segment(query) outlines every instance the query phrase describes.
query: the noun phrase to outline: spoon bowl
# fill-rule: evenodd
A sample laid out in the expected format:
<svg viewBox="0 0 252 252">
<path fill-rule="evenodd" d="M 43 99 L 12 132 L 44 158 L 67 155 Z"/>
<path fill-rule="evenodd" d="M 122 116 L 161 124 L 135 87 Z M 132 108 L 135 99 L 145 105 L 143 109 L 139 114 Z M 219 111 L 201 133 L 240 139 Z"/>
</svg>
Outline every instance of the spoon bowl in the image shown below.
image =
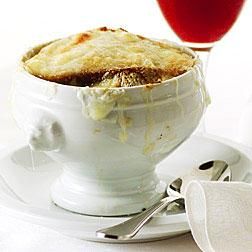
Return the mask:
<svg viewBox="0 0 252 252">
<path fill-rule="evenodd" d="M 196 173 L 194 172 L 192 176 L 196 178 L 201 174 L 207 175 L 207 177 L 203 180 L 212 181 L 231 181 L 231 171 L 228 165 L 225 161 L 219 160 L 215 160 L 213 161 L 209 161 L 202 164 L 197 168 Z M 192 180 L 191 176 L 187 175 L 186 176 L 179 178 L 178 178 L 171 182 L 166 191 L 168 196 L 180 196 L 180 197 L 184 195 L 184 190 L 181 188 L 185 188 L 188 183 Z M 190 179 L 187 178 L 189 177 Z"/>
</svg>

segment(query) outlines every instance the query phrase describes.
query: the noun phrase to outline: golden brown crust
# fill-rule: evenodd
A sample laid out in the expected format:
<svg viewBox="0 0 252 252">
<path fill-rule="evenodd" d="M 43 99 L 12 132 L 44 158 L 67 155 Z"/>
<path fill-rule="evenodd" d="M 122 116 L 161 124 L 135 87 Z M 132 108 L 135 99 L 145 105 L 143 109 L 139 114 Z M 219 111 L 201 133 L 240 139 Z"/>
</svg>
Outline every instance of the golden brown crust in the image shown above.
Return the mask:
<svg viewBox="0 0 252 252">
<path fill-rule="evenodd" d="M 74 35 L 67 38 L 55 41 L 43 48 L 33 57 L 25 61 L 24 66 L 27 71 L 34 75 L 43 79 L 69 85 L 80 86 L 101 86 L 106 85 L 115 86 L 131 86 L 159 82 L 179 75 L 185 72 L 193 66 L 195 61 L 193 57 L 179 49 L 173 47 L 165 43 L 154 41 L 147 38 L 129 33 L 121 28 L 116 30 L 101 27 L 97 29 Z"/>
<path fill-rule="evenodd" d="M 73 44 L 77 45 L 83 43 L 89 39 L 91 39 L 91 36 L 89 34 L 85 33 L 83 33 L 79 34 L 79 35 L 76 39 L 75 43 Z"/>
</svg>

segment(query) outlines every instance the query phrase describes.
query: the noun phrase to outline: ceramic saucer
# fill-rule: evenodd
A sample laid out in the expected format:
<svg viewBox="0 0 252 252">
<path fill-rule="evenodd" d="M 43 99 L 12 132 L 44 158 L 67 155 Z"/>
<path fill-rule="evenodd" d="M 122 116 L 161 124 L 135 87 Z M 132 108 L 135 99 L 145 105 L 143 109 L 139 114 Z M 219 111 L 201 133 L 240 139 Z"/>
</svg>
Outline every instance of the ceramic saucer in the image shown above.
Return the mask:
<svg viewBox="0 0 252 252">
<path fill-rule="evenodd" d="M 5 149 L 0 156 L 0 208 L 4 213 L 14 217 L 50 228 L 73 237 L 89 240 L 105 242 L 119 242 L 95 237 L 95 231 L 118 223 L 127 219 L 127 217 L 98 217 L 82 215 L 70 212 L 62 209 L 53 204 L 50 198 L 50 188 L 51 184 L 61 171 L 59 165 L 42 153 L 31 153 L 30 148 L 22 144 L 18 144 Z M 158 166 L 158 173 L 163 180 L 169 181 L 188 172 L 192 167 L 196 167 L 202 162 L 213 159 L 220 159 L 225 160 L 230 164 L 233 174 L 233 180 L 251 182 L 252 180 L 252 162 L 249 156 L 252 156 L 252 151 L 242 146 L 223 139 L 206 136 L 193 136 L 181 146 Z M 175 236 L 189 231 L 187 220 L 185 213 L 173 214 L 163 213 L 153 218 L 131 242 L 135 242 L 157 240 Z"/>
</svg>

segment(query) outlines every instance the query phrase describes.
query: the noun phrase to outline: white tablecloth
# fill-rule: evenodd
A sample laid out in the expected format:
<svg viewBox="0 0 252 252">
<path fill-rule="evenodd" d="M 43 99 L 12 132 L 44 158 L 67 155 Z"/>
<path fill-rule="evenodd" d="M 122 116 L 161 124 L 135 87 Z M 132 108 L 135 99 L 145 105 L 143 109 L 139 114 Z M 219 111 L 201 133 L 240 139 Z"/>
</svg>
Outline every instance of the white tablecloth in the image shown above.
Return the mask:
<svg viewBox="0 0 252 252">
<path fill-rule="evenodd" d="M 99 252 L 122 251 L 120 252 L 134 252 L 138 251 L 153 252 L 177 252 L 200 251 L 189 233 L 185 235 L 171 239 L 167 239 L 162 241 L 132 244 L 114 244 L 100 243 L 84 241 L 64 236 L 56 232 L 40 226 L 29 224 L 25 222 L 0 215 L 0 251 L 8 251 L 41 252 L 57 251 L 64 252 L 81 252 L 85 251 L 92 252 L 92 251 Z"/>
</svg>

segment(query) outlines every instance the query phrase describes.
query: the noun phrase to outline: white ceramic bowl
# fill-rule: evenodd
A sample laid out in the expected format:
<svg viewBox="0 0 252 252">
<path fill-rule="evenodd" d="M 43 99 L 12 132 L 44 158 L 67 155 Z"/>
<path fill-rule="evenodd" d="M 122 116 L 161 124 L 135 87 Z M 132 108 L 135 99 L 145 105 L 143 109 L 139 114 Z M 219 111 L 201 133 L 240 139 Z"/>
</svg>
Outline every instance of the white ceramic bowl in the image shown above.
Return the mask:
<svg viewBox="0 0 252 252">
<path fill-rule="evenodd" d="M 13 110 L 15 119 L 27 136 L 30 147 L 35 151 L 43 151 L 56 161 L 62 164 L 63 171 L 61 176 L 56 180 L 51 189 L 52 200 L 58 205 L 71 211 L 91 215 L 112 216 L 136 213 L 158 201 L 163 195 L 166 185 L 156 176 L 155 166 L 188 137 L 194 131 L 202 116 L 207 104 L 207 96 L 201 71 L 201 64 L 198 59 L 196 65 L 189 71 L 177 77 L 156 85 L 106 89 L 69 86 L 47 81 L 36 77 L 25 71 L 22 62 L 15 76 L 15 89 L 13 97 Z M 26 53 L 22 60 L 32 56 L 40 48 L 38 47 Z M 189 53 L 197 57 L 191 50 L 183 48 Z"/>
</svg>

